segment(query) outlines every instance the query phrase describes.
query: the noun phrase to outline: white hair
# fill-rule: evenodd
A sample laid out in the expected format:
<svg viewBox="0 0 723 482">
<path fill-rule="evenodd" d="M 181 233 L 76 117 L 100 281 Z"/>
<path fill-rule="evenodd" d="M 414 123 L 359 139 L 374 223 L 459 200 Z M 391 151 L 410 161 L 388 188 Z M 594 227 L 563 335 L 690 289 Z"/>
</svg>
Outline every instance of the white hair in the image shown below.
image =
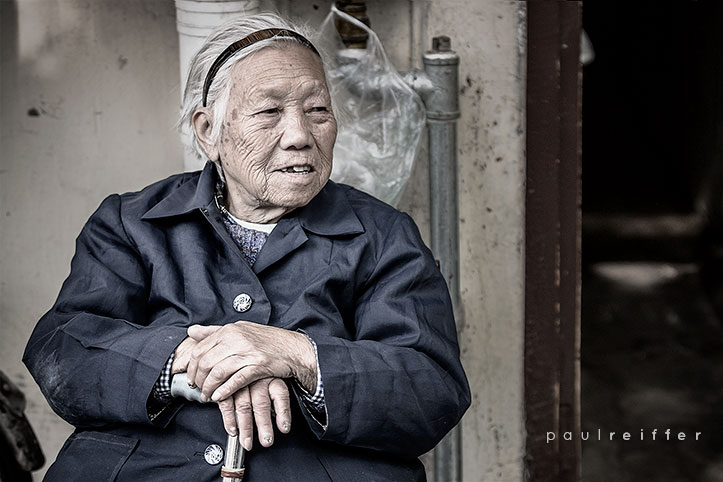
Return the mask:
<svg viewBox="0 0 723 482">
<path fill-rule="evenodd" d="M 203 106 L 203 88 L 207 73 L 213 63 L 229 45 L 257 31 L 272 28 L 286 29 L 296 32 L 310 40 L 314 33 L 305 25 L 296 25 L 274 13 L 264 13 L 253 15 L 236 17 L 221 25 L 208 36 L 199 50 L 191 60 L 179 118 L 177 126 L 184 134 L 188 133 L 187 139 L 191 139 L 191 147 L 201 159 L 208 159 L 197 138 L 192 125 L 193 113 Z M 294 42 L 303 45 L 300 41 L 292 37 L 272 37 L 252 44 L 234 53 L 222 66 L 215 75 L 208 91 L 206 106 L 213 111 L 212 121 L 211 140 L 215 145 L 220 138 L 222 127 L 228 104 L 231 86 L 230 75 L 233 66 L 239 61 L 265 48 L 276 45 L 280 42 Z M 326 63 L 322 56 L 322 66 Z M 320 50 L 320 55 L 324 55 Z"/>
</svg>

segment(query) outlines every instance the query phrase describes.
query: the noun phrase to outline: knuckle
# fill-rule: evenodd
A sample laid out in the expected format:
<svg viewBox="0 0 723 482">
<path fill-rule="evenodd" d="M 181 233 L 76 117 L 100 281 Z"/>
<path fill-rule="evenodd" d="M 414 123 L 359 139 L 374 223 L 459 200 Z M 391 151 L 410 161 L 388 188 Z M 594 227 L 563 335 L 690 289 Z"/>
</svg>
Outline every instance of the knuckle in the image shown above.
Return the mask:
<svg viewBox="0 0 723 482">
<path fill-rule="evenodd" d="M 271 410 L 271 405 L 268 400 L 260 400 L 255 402 L 253 405 L 253 409 L 254 413 L 262 412 L 267 413 Z"/>
<path fill-rule="evenodd" d="M 225 422 L 232 422 L 236 419 L 234 419 L 234 414 L 233 405 L 229 404 L 228 403 L 224 404 L 219 403 L 219 408 L 221 412 L 222 416 Z"/>
<path fill-rule="evenodd" d="M 261 379 L 257 380 L 250 385 L 250 389 L 253 396 L 263 396 L 270 391 L 269 390 L 267 379 Z"/>
<path fill-rule="evenodd" d="M 269 378 L 264 378 L 257 381 L 258 385 L 267 391 L 271 386 L 271 384 L 273 379 Z"/>
<path fill-rule="evenodd" d="M 237 402 L 236 405 L 235 409 L 237 413 L 244 414 L 248 414 L 252 413 L 253 409 L 253 408 L 250 402 L 246 401 L 240 401 L 242 402 Z"/>
<path fill-rule="evenodd" d="M 269 392 L 275 394 L 282 397 L 284 396 L 288 397 L 289 396 L 289 392 L 288 388 L 285 383 L 281 382 L 277 383 L 272 383 L 269 387 Z"/>
<path fill-rule="evenodd" d="M 221 367 L 217 366 L 213 368 L 212 368 L 208 376 L 211 380 L 215 381 L 219 381 L 226 380 L 227 376 L 226 370 Z"/>
<path fill-rule="evenodd" d="M 283 389 L 273 390 L 269 390 L 272 397 L 275 401 L 284 402 L 286 402 L 290 400 L 290 395 L 287 389 L 285 388 Z"/>
<path fill-rule="evenodd" d="M 191 359 L 195 361 L 201 358 L 203 351 L 201 350 L 199 345 L 195 345 L 190 351 L 190 359 Z"/>
<path fill-rule="evenodd" d="M 245 381 L 245 376 L 239 371 L 237 371 L 228 378 L 230 384 L 234 387 L 244 387 L 245 392 L 243 396 L 248 398 L 249 394 Z"/>
<path fill-rule="evenodd" d="M 270 356 L 265 353 L 260 352 L 256 352 L 255 358 L 256 364 L 260 367 L 264 367 L 269 365 L 273 360 Z"/>
<path fill-rule="evenodd" d="M 233 396 L 236 403 L 239 403 L 246 402 L 250 401 L 249 391 L 248 387 L 244 387 L 235 392 Z"/>
</svg>

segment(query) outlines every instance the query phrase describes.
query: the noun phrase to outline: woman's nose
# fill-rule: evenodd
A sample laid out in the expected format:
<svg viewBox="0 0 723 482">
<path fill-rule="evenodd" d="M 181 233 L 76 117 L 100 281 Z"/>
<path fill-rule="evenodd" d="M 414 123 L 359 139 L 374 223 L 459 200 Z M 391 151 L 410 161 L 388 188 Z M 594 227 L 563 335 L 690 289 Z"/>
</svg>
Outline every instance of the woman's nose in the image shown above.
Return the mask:
<svg viewBox="0 0 723 482">
<path fill-rule="evenodd" d="M 299 150 L 311 147 L 313 143 L 313 138 L 304 112 L 290 111 L 287 110 L 284 114 L 284 119 L 282 123 L 283 131 L 280 142 L 281 149 L 294 149 Z"/>
</svg>

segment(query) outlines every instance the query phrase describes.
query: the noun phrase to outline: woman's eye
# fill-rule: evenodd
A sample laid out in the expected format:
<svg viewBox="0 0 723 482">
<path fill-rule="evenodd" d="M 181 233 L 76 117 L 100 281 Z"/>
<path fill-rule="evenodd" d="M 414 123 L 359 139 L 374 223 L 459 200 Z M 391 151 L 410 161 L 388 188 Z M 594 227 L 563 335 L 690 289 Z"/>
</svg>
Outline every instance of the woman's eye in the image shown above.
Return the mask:
<svg viewBox="0 0 723 482">
<path fill-rule="evenodd" d="M 279 112 L 279 108 L 270 108 L 268 109 L 263 110 L 259 112 L 257 113 L 259 114 L 270 115 L 275 114 Z"/>
<path fill-rule="evenodd" d="M 316 106 L 311 109 L 311 112 L 326 112 L 328 111 L 327 107 L 323 106 Z"/>
</svg>

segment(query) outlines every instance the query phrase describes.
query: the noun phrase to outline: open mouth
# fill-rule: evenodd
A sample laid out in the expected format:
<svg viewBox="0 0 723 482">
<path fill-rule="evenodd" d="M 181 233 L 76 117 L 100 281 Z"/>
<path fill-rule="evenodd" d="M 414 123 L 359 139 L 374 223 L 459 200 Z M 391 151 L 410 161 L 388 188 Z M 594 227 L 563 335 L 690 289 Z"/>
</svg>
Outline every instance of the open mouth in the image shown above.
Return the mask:
<svg viewBox="0 0 723 482">
<path fill-rule="evenodd" d="M 280 172 L 296 174 L 307 174 L 313 172 L 313 168 L 309 165 L 304 165 L 300 166 L 294 166 L 283 168 L 279 170 Z"/>
</svg>

